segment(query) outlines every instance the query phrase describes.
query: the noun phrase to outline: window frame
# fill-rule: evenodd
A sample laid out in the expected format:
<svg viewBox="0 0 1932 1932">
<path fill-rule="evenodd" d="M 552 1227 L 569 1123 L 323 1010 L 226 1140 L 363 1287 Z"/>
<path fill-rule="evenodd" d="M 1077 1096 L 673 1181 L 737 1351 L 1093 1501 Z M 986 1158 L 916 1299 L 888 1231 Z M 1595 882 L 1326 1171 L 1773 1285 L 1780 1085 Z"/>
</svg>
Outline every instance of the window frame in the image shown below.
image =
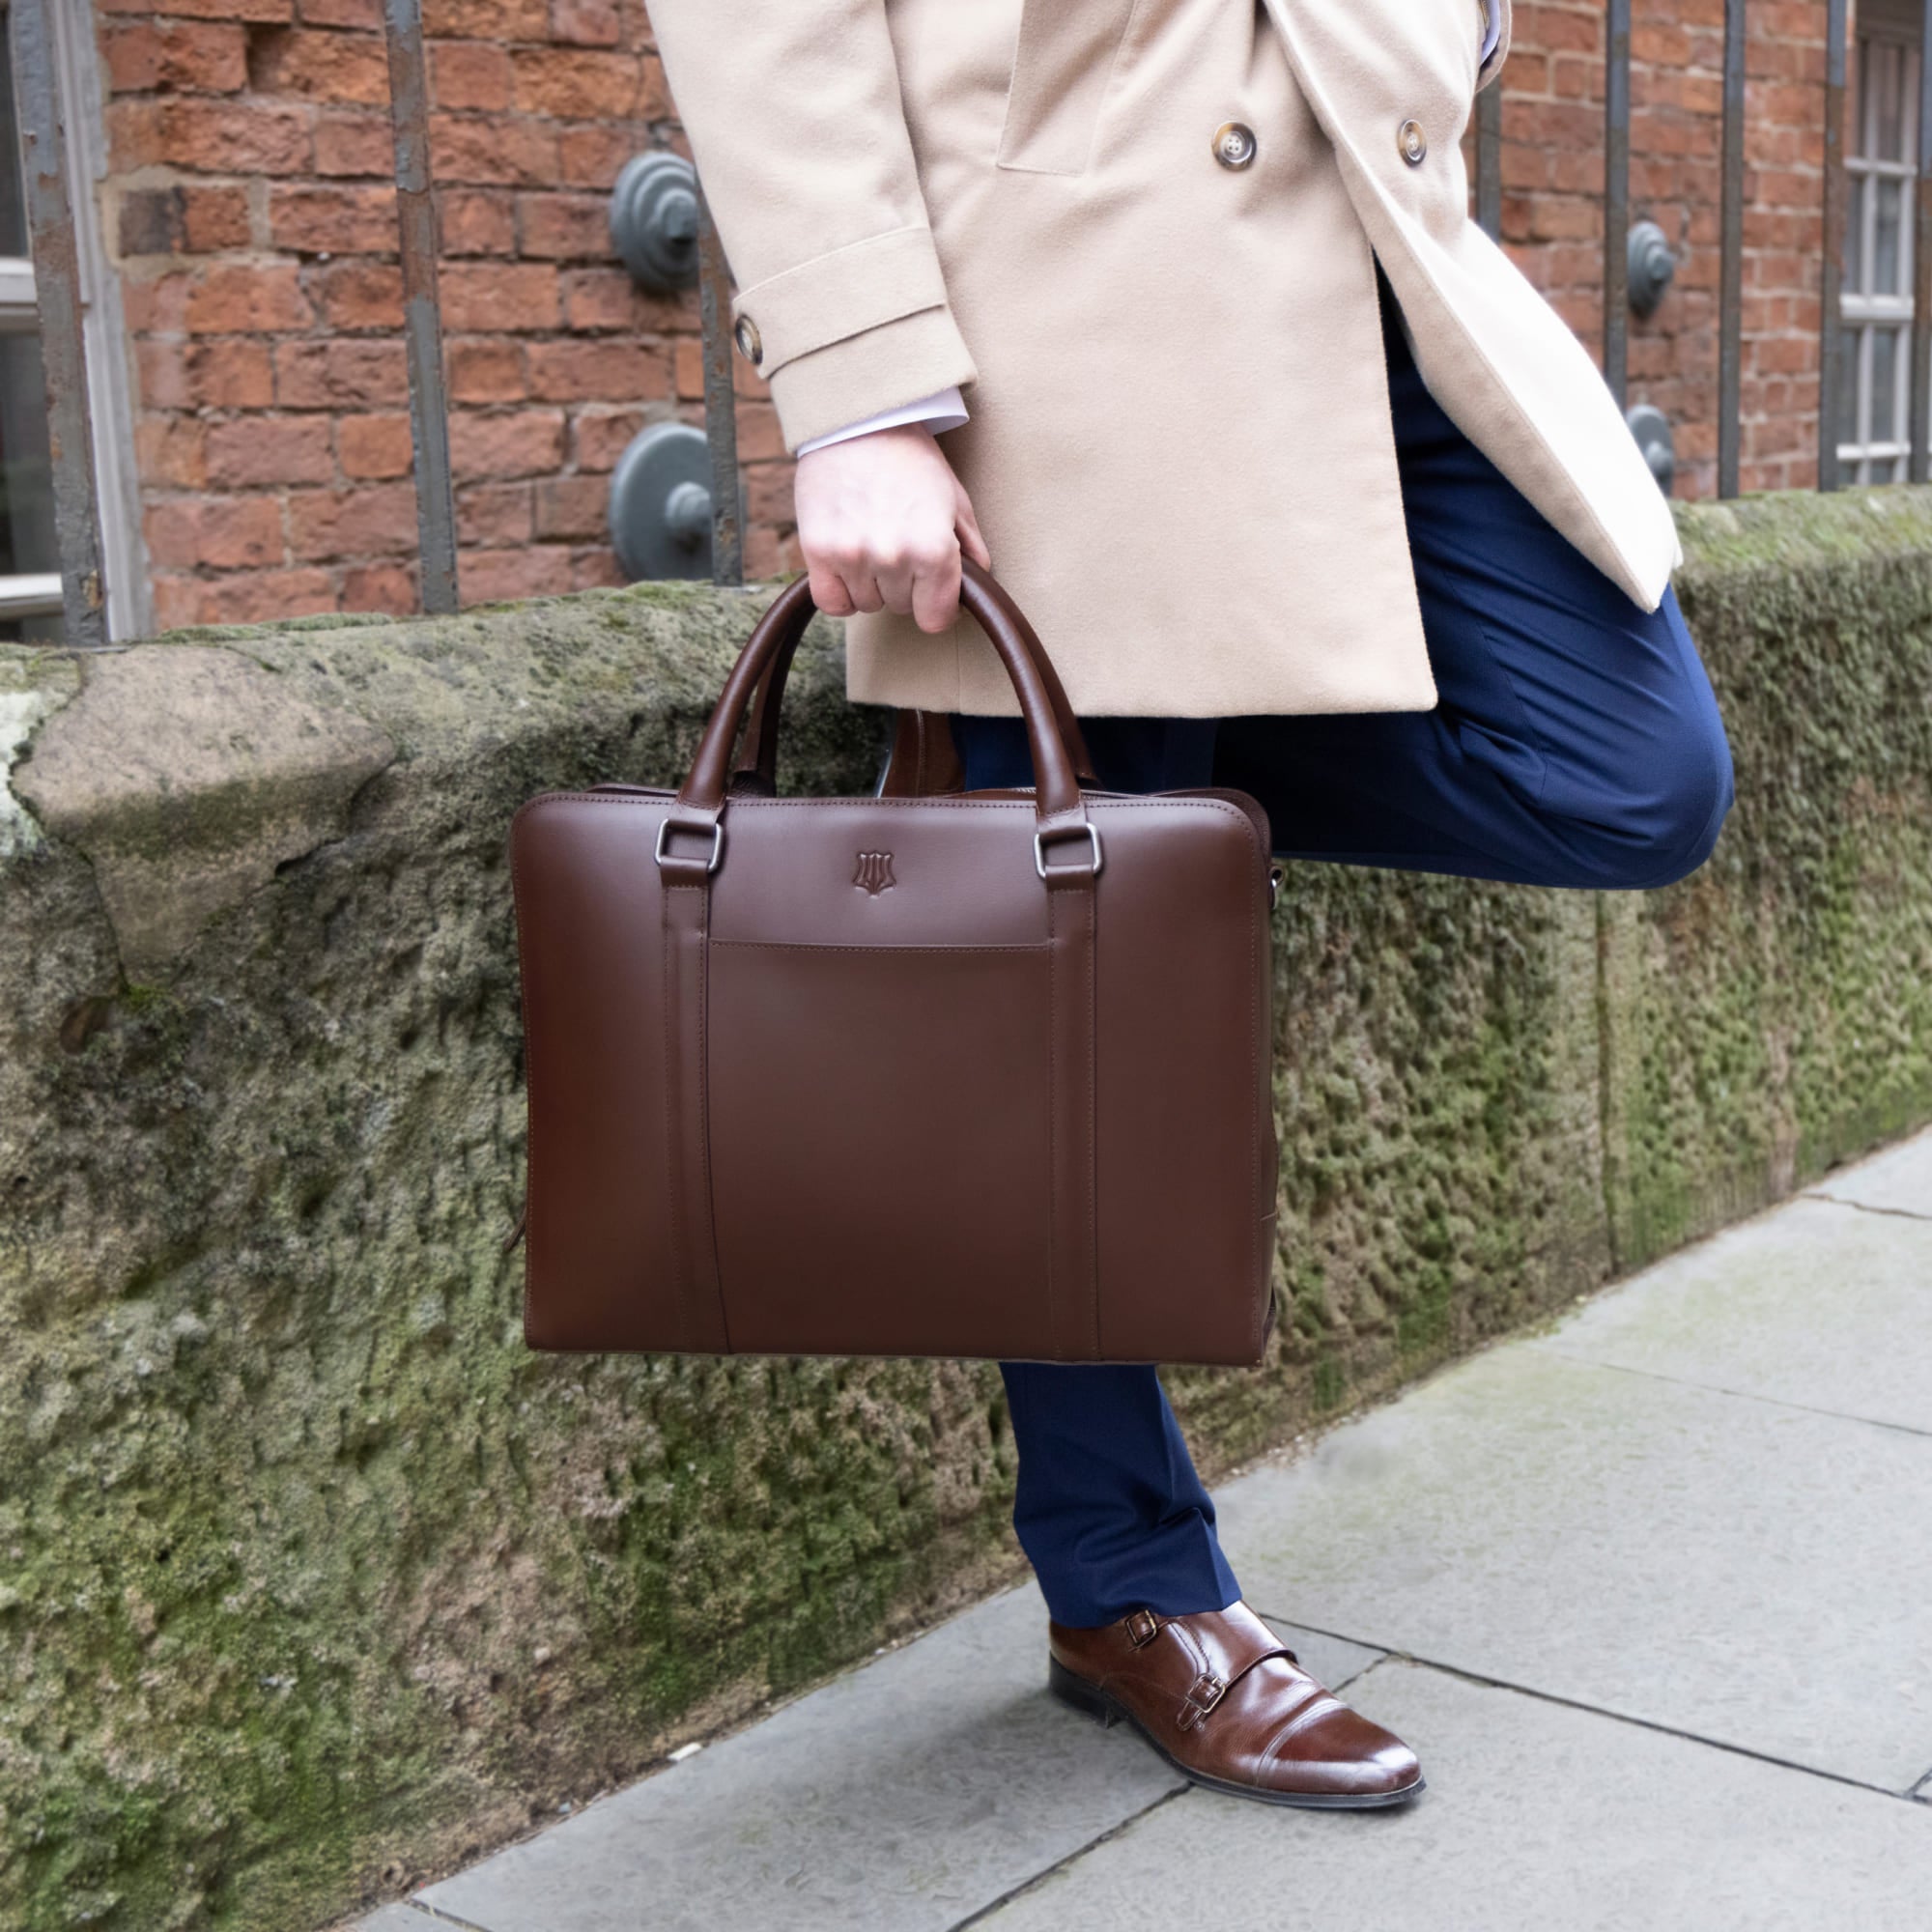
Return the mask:
<svg viewBox="0 0 1932 1932">
<path fill-rule="evenodd" d="M 1840 266 L 1840 355 L 1849 391 L 1849 422 L 1844 421 L 1847 398 L 1843 391 L 1829 404 L 1840 416 L 1837 452 L 1842 479 L 1849 484 L 1902 482 L 1908 478 L 1912 442 L 1911 336 L 1915 313 L 1916 200 L 1918 192 L 1919 41 L 1915 29 L 1890 19 L 1859 20 L 1855 42 L 1855 138 L 1848 146 L 1844 162 L 1852 218 L 1848 225 L 1847 260 Z M 1880 91 L 1871 84 L 1873 59 L 1884 53 L 1899 60 L 1900 116 L 1899 158 L 1877 157 Z M 1872 290 L 1881 182 L 1899 184 L 1896 291 Z M 1876 359 L 1887 353 L 1892 356 L 1890 422 L 1881 426 L 1872 419 Z M 1851 285 L 1855 263 L 1861 287 Z"/>
<path fill-rule="evenodd" d="M 63 110 L 64 159 L 72 217 L 88 393 L 89 429 L 108 635 L 116 642 L 152 634 L 153 612 L 135 460 L 131 345 L 125 327 L 119 278 L 105 252 L 98 191 L 107 167 L 104 111 L 92 4 L 54 4 L 48 8 L 55 79 Z M 32 259 L 0 256 L 0 333 L 39 333 L 37 288 Z M 0 621 L 63 613 L 62 577 L 58 571 L 0 577 Z M 0 58 L 12 62 L 9 4 L 0 0 Z M 16 153 L 0 162 L 22 170 L 24 158 Z"/>
</svg>

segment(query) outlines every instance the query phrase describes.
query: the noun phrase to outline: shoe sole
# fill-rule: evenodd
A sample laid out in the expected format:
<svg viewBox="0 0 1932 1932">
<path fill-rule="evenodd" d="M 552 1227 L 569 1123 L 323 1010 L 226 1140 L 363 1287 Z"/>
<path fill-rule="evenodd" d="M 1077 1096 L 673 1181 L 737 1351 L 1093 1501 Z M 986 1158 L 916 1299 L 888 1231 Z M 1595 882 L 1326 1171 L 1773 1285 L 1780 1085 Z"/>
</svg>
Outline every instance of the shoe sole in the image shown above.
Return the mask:
<svg viewBox="0 0 1932 1932">
<path fill-rule="evenodd" d="M 1273 1791 L 1233 1782 L 1198 1772 L 1175 1757 L 1126 1708 L 1097 1687 L 1050 1657 L 1047 1688 L 1054 1697 L 1108 1729 L 1122 1723 L 1131 1729 L 1168 1765 L 1194 1785 L 1239 1798 L 1295 1808 L 1339 1809 L 1385 1808 L 1406 1803 L 1426 1788 L 1426 1781 L 1420 1775 L 1408 1785 L 1387 1793 L 1303 1793 Z"/>
</svg>

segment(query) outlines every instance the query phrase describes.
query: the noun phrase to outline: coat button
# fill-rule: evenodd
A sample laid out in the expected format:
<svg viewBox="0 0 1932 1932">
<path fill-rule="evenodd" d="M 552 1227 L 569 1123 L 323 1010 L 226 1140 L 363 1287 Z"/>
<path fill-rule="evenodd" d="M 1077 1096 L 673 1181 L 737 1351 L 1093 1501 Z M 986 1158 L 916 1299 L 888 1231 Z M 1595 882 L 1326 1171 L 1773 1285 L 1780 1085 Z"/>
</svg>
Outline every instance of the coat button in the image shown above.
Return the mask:
<svg viewBox="0 0 1932 1932">
<path fill-rule="evenodd" d="M 749 315 L 740 315 L 735 324 L 733 333 L 737 346 L 746 358 L 755 367 L 760 363 L 762 352 L 761 338 L 755 324 Z"/>
<path fill-rule="evenodd" d="M 1427 153 L 1427 140 L 1420 123 L 1412 118 L 1402 123 L 1397 135 L 1399 149 L 1405 160 L 1411 166 L 1418 165 L 1425 159 Z"/>
<path fill-rule="evenodd" d="M 1250 128 L 1237 122 L 1230 122 L 1220 126 L 1213 138 L 1213 154 L 1220 164 L 1232 170 L 1243 169 L 1251 163 L 1257 151 L 1257 138 Z"/>
</svg>

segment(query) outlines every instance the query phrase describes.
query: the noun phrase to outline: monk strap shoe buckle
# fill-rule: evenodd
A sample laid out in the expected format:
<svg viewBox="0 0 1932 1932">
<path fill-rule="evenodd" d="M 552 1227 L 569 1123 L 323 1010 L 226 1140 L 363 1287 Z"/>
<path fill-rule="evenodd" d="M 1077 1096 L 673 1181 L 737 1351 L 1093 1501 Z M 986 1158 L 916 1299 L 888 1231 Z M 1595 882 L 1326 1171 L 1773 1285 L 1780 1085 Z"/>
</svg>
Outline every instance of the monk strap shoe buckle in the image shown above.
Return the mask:
<svg viewBox="0 0 1932 1932">
<path fill-rule="evenodd" d="M 1220 1702 L 1228 1688 L 1227 1683 L 1215 1673 L 1206 1672 L 1198 1677 L 1186 1695 L 1176 1720 L 1182 1731 L 1188 1731 L 1198 1727 Z"/>
<path fill-rule="evenodd" d="M 1136 1649 L 1141 1648 L 1157 1634 L 1161 1627 L 1158 1617 L 1149 1609 L 1139 1609 L 1129 1614 L 1125 1620 L 1125 1629 L 1131 1642 Z"/>
</svg>

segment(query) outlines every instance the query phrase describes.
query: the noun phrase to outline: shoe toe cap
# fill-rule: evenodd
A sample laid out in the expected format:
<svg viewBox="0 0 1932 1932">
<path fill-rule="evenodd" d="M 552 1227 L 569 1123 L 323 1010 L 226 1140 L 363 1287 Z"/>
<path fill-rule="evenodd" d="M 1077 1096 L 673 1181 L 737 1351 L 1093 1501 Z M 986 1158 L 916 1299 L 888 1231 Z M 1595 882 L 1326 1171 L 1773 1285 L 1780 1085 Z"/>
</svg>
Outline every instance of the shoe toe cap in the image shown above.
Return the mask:
<svg viewBox="0 0 1932 1932">
<path fill-rule="evenodd" d="M 1421 1785 L 1421 1767 L 1415 1752 L 1398 1737 L 1344 1706 L 1340 1706 L 1318 1722 L 1275 1742 L 1262 1767 L 1262 1782 L 1270 1789 L 1312 1795 L 1365 1798 L 1391 1798 Z"/>
</svg>

